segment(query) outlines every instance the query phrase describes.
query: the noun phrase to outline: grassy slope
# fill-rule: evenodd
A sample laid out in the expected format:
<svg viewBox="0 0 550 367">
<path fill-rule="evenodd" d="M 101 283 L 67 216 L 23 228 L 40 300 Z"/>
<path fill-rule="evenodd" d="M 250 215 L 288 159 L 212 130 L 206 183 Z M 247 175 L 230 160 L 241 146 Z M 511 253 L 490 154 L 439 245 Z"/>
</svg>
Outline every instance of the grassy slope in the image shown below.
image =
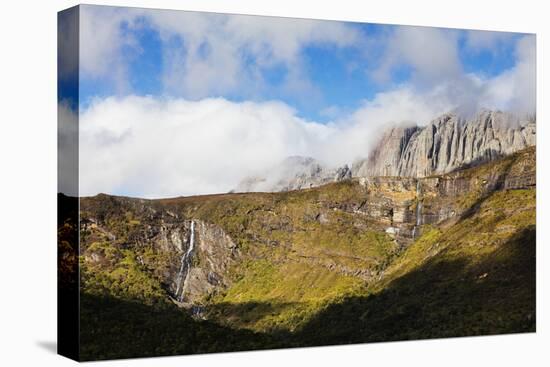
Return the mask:
<svg viewBox="0 0 550 367">
<path fill-rule="evenodd" d="M 501 322 L 491 321 L 491 311 L 477 311 L 460 325 L 452 326 L 446 332 L 433 330 L 425 323 L 425 330 L 415 325 L 416 331 L 411 335 L 394 332 L 393 337 L 398 339 L 424 336 L 465 335 L 481 333 L 534 330 L 534 314 L 535 190 L 512 190 L 496 192 L 488 196 L 483 189 L 484 179 L 474 179 L 491 175 L 499 177 L 526 165 L 534 165 L 534 150 L 530 149 L 517 155 L 458 173 L 463 177 L 474 180 L 476 188 L 459 197 L 460 203 L 471 208 L 458 222 L 445 223 L 440 226 L 425 228 L 426 233 L 401 255 L 397 245 L 384 234 L 371 230 L 368 222 L 360 222 L 362 218 L 342 210 L 356 205 L 366 194 L 359 185 L 352 183 L 325 186 L 318 189 L 282 194 L 283 198 L 269 207 L 270 216 L 249 215 L 254 208 L 240 209 L 237 202 L 231 221 L 239 217 L 239 209 L 244 211 L 247 222 L 233 238 L 243 238 L 243 230 L 253 232 L 256 239 L 267 238 L 285 246 L 262 246 L 258 242 L 252 244 L 256 254 L 261 247 L 265 252 L 238 268 L 239 279 L 228 291 L 209 300 L 210 317 L 222 324 L 259 331 L 301 330 L 330 304 L 339 304 L 352 297 L 367 298 L 397 284 L 398 280 L 434 264 L 469 264 L 458 272 L 452 271 L 446 275 L 453 281 L 456 276 L 481 277 L 479 282 L 490 285 L 497 281 L 494 290 L 506 289 L 501 283 L 516 282 L 514 286 L 520 287 L 526 282 L 522 291 L 509 290 L 505 297 L 515 297 L 525 303 L 518 310 L 515 301 L 507 301 L 507 309 L 498 309 L 497 316 Z M 325 261 L 344 264 L 352 269 L 370 269 L 377 275 L 367 283 L 356 277 L 339 274 L 327 269 Z M 519 269 L 514 269 L 516 259 L 506 256 L 515 242 L 526 244 L 520 255 L 530 256 Z M 500 283 L 499 276 L 477 264 L 484 261 L 498 263 L 509 272 L 502 275 L 505 280 Z M 265 230 L 266 224 L 285 217 L 285 232 Z M 306 218 L 323 211 L 331 221 L 322 225 Z M 529 317 L 529 327 L 518 328 L 513 319 L 519 317 Z M 503 298 L 502 294 L 488 293 L 487 298 L 479 297 L 478 302 Z M 354 319 L 353 327 L 361 324 L 351 316 L 340 312 L 336 317 Z M 431 278 L 437 279 L 437 274 L 431 274 L 422 286 L 429 287 Z M 445 291 L 434 295 L 435 299 L 449 297 Z M 383 307 L 399 314 L 392 303 Z M 475 327 L 477 318 L 490 323 Z M 299 261 L 301 257 L 316 258 L 314 262 Z M 224 217 L 218 222 L 222 227 L 229 228 Z M 467 282 L 448 286 L 476 286 Z M 209 210 L 204 219 L 216 216 Z M 456 303 L 457 307 L 468 304 Z M 265 203 L 260 207 L 266 211 Z M 513 277 L 517 271 L 521 276 Z M 375 281 L 382 274 L 381 281 Z M 445 313 L 445 308 L 437 312 Z"/>
<path fill-rule="evenodd" d="M 484 200 L 477 211 L 467 218 L 446 229 L 430 229 L 389 266 L 381 281 L 371 285 L 367 291 L 358 293 L 328 307 L 300 331 L 295 339 L 297 344 L 305 342 L 309 345 L 429 338 L 535 331 L 535 190 L 515 190 L 495 193 Z"/>
<path fill-rule="evenodd" d="M 205 301 L 210 318 L 224 325 L 266 332 L 294 330 L 304 324 L 328 303 L 333 302 L 364 287 L 365 281 L 352 274 L 369 269 L 374 272 L 386 265 L 397 252 L 400 246 L 388 236 L 372 228 L 363 216 L 351 213 L 345 209 L 359 206 L 366 196 L 365 189 L 358 184 L 346 182 L 309 190 L 272 194 L 253 194 L 234 196 L 221 200 L 207 200 L 182 207 L 188 216 L 219 224 L 239 244 L 243 257 L 243 262 L 237 264 L 233 270 L 235 283 L 226 292 L 216 295 Z M 317 219 L 320 214 L 324 217 L 323 224 Z M 341 271 L 335 271 L 335 267 L 339 267 Z"/>
</svg>

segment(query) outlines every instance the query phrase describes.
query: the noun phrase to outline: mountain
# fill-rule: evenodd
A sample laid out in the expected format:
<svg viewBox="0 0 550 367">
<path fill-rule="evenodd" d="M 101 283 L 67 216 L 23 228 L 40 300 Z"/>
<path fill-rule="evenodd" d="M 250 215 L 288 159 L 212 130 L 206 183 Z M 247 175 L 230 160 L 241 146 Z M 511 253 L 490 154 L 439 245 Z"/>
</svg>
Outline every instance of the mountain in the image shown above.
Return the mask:
<svg viewBox="0 0 550 367">
<path fill-rule="evenodd" d="M 290 156 L 274 167 L 272 167 L 265 172 L 257 176 L 249 177 L 242 180 L 232 192 L 270 192 L 289 191 L 320 186 L 332 182 L 337 182 L 351 178 L 351 171 L 347 165 L 337 168 L 332 169 L 327 167 L 320 162 L 310 157 L 294 156 Z"/>
<path fill-rule="evenodd" d="M 222 194 L 154 200 L 101 195 L 80 199 L 81 358 L 113 358 L 318 345 L 536 331 L 535 284 L 536 163 L 535 148 L 531 147 L 471 168 L 428 177 L 362 177 L 329 183 L 306 190 Z"/>
<path fill-rule="evenodd" d="M 519 120 L 514 116 L 507 113 L 496 111 L 481 111 L 474 117 L 468 120 L 463 119 L 456 114 L 448 113 L 436 118 L 424 127 L 394 127 L 385 132 L 368 157 L 355 163 L 352 168 L 353 176 L 395 176 L 422 177 L 450 172 L 456 169 L 489 161 L 507 155 L 534 145 L 536 140 L 536 127 L 534 119 Z"/>
</svg>

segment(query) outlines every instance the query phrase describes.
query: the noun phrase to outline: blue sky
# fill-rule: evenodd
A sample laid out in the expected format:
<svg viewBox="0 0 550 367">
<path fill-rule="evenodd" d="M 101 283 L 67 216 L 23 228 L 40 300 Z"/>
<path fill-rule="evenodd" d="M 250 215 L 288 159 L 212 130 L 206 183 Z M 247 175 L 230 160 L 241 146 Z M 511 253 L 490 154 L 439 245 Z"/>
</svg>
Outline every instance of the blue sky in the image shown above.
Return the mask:
<svg viewBox="0 0 550 367">
<path fill-rule="evenodd" d="M 290 155 L 310 156 L 333 168 L 367 157 L 382 132 L 394 124 L 425 125 L 441 114 L 453 111 L 467 117 L 482 109 L 505 110 L 521 116 L 535 112 L 535 36 L 523 34 L 266 17 L 84 5 L 80 7 L 79 111 L 74 111 L 76 103 L 59 103 L 66 116 L 79 113 L 80 189 L 83 196 L 101 192 L 140 197 L 161 197 L 226 192 L 236 187 L 243 178 L 264 173 Z M 60 63 L 60 87 L 75 77 L 74 70 Z M 61 88 L 60 101 L 74 96 L 76 90 Z"/>
</svg>

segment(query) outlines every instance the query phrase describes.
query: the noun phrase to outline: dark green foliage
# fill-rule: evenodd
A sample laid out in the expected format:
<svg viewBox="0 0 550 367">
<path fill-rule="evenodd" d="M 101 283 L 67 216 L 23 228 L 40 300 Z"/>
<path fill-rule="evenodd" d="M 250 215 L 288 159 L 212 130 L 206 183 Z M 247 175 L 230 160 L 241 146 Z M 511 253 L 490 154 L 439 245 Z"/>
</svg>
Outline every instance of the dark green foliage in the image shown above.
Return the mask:
<svg viewBox="0 0 550 367">
<path fill-rule="evenodd" d="M 297 344 L 313 345 L 404 340 L 527 332 L 535 332 L 535 230 L 533 225 L 516 234 L 497 250 L 478 259 L 475 266 L 471 266 L 471 259 L 467 257 L 451 260 L 443 260 L 435 257 L 416 269 L 392 281 L 381 292 L 363 296 L 354 296 L 332 305 L 314 317 L 295 337 Z"/>
<path fill-rule="evenodd" d="M 258 334 L 248 331 L 235 330 L 204 321 L 196 321 L 174 305 L 168 304 L 147 305 L 138 300 L 132 301 L 106 296 L 96 296 L 84 293 L 80 297 L 81 307 L 81 361 L 121 358 L 130 358 L 217 352 L 274 348 L 280 345 L 272 341 L 268 335 Z"/>
</svg>

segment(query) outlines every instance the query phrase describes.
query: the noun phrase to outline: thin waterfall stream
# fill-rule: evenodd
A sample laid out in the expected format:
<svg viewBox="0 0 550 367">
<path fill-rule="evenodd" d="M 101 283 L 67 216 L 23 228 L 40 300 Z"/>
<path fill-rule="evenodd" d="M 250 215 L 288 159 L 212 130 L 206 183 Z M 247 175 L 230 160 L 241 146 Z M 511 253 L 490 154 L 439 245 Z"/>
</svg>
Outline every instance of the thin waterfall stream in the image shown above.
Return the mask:
<svg viewBox="0 0 550 367">
<path fill-rule="evenodd" d="M 183 295 L 183 289 L 188 278 L 191 268 L 191 262 L 194 248 L 195 232 L 195 222 L 191 221 L 189 242 L 187 251 L 182 255 L 180 269 L 177 277 L 178 281 L 177 289 L 175 294 L 176 298 L 179 302 L 182 302 L 184 298 Z"/>
</svg>

